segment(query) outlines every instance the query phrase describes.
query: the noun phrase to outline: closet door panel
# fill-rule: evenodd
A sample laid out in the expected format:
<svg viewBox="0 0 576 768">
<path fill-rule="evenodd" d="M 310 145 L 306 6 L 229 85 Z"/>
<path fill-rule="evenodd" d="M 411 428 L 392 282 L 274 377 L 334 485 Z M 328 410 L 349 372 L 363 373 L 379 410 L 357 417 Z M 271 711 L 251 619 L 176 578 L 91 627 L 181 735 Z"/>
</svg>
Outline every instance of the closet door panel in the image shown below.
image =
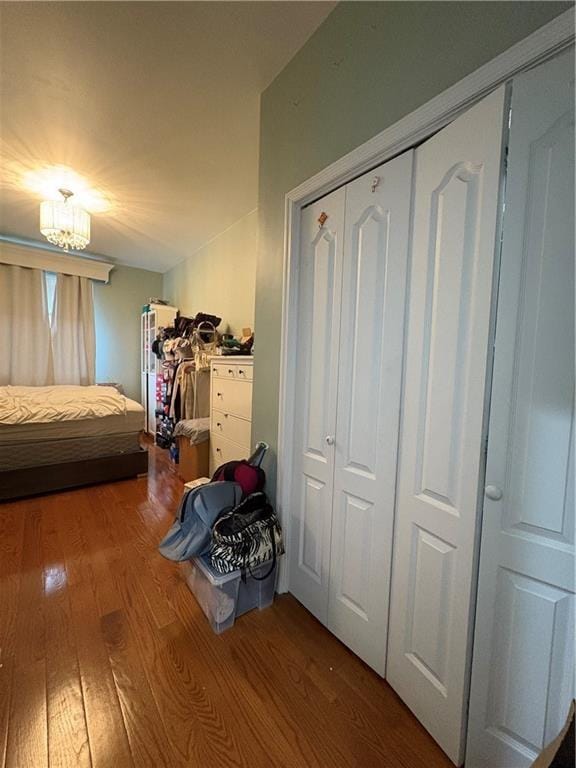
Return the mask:
<svg viewBox="0 0 576 768">
<path fill-rule="evenodd" d="M 327 619 L 334 462 L 334 451 L 330 439 L 335 433 L 342 260 L 345 189 L 340 189 L 305 209 L 302 214 L 299 273 L 299 319 L 293 342 L 298 344 L 297 365 L 297 389 L 295 423 L 295 471 L 290 554 L 290 591 L 315 615 L 326 624 Z M 328 216 L 322 226 L 318 221 L 322 213 Z"/>
<path fill-rule="evenodd" d="M 410 151 L 347 185 L 338 397 L 338 418 L 335 446 L 335 476 L 329 613 L 329 627 L 338 637 L 381 675 L 385 673 L 388 609 L 397 448 L 410 204 L 413 155 Z"/>
<path fill-rule="evenodd" d="M 478 190 L 482 180 L 482 165 L 464 162 L 456 164 L 431 193 L 427 202 L 430 210 L 430 244 L 428 260 L 429 279 L 424 306 L 424 332 L 421 367 L 420 400 L 417 419 L 416 497 L 425 504 L 429 503 L 459 517 L 461 513 L 461 492 L 466 484 L 461 449 L 467 403 L 467 372 L 470 367 L 470 355 L 474 353 L 471 323 L 475 283 L 476 230 L 479 200 Z"/>
<path fill-rule="evenodd" d="M 478 488 L 481 464 L 498 199 L 501 176 L 501 152 L 505 97 L 501 87 L 416 150 L 415 195 L 404 396 L 393 568 L 387 679 L 457 765 L 462 761 L 469 660 L 469 639 L 477 529 Z"/>
<path fill-rule="evenodd" d="M 539 752 L 562 731 L 574 693 L 574 612 L 575 608 L 574 547 L 574 375 L 575 353 L 574 320 L 574 49 L 514 79 L 513 83 L 507 203 L 504 224 L 486 480 L 487 485 L 501 490 L 500 498 L 485 494 L 468 738 L 466 765 L 472 768 L 523 768 L 532 765 Z"/>
</svg>

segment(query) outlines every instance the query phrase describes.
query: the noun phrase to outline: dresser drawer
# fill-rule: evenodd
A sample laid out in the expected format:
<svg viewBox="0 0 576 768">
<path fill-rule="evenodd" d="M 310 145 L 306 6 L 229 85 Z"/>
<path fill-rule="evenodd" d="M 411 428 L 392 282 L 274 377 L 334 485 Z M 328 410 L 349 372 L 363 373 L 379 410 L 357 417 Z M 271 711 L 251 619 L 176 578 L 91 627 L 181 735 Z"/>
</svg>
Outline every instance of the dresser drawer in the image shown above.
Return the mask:
<svg viewBox="0 0 576 768">
<path fill-rule="evenodd" d="M 211 372 L 213 377 L 222 378 L 236 378 L 235 374 L 236 374 L 235 366 L 231 364 L 221 363 L 211 363 Z"/>
<path fill-rule="evenodd" d="M 252 381 L 253 377 L 253 364 L 244 365 L 240 363 L 236 365 L 236 376 L 239 380 L 243 380 Z"/>
<path fill-rule="evenodd" d="M 251 418 L 252 396 L 252 386 L 250 382 L 234 379 L 214 378 L 212 382 L 212 393 L 211 406 L 213 410 L 217 410 L 250 420 Z"/>
<path fill-rule="evenodd" d="M 250 452 L 248 448 L 242 446 L 218 436 L 219 435 L 211 434 L 210 439 L 210 475 L 212 476 L 215 470 L 221 465 L 231 461 L 235 461 L 248 458 Z"/>
<path fill-rule="evenodd" d="M 249 381 L 252 381 L 253 375 L 253 366 L 251 360 L 248 364 L 219 362 L 212 362 L 211 366 L 212 376 L 216 378 L 233 379 Z"/>
<path fill-rule="evenodd" d="M 213 410 L 211 417 L 211 433 L 241 445 L 250 447 L 251 442 L 251 422 L 233 415 L 221 411 Z"/>
</svg>

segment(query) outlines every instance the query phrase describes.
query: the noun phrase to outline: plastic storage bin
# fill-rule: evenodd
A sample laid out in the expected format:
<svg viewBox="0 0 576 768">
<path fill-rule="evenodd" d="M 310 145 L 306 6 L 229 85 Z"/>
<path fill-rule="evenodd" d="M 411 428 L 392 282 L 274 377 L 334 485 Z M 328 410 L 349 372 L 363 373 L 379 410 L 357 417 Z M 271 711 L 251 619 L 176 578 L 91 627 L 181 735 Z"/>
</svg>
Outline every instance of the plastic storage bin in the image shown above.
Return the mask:
<svg viewBox="0 0 576 768">
<path fill-rule="evenodd" d="M 255 608 L 261 610 L 269 606 L 273 603 L 276 583 L 276 565 L 268 577 L 262 580 L 257 579 L 247 574 L 246 583 L 240 580 L 236 616 L 240 616 L 245 613 Z M 271 563 L 267 562 L 252 570 L 255 576 L 261 577 L 269 572 Z"/>
<path fill-rule="evenodd" d="M 220 634 L 231 627 L 237 617 L 255 608 L 264 609 L 273 603 L 276 578 L 276 566 L 266 579 L 260 581 L 247 574 L 246 582 L 242 582 L 240 570 L 225 574 L 214 571 L 204 558 L 195 558 L 183 564 L 188 585 L 208 619 L 215 633 Z M 266 574 L 270 567 L 268 562 L 252 570 L 257 577 Z"/>
</svg>

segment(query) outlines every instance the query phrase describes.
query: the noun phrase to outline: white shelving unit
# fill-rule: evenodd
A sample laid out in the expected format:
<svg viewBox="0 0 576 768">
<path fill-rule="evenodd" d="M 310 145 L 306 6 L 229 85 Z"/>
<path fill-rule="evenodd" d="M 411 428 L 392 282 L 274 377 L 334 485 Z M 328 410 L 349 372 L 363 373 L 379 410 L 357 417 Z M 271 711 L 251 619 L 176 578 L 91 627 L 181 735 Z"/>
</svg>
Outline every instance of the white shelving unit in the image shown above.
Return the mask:
<svg viewBox="0 0 576 768">
<path fill-rule="evenodd" d="M 156 411 L 159 388 L 161 384 L 161 361 L 157 358 L 152 349 L 152 344 L 156 337 L 158 329 L 172 325 L 178 311 L 176 307 L 156 304 L 148 304 L 148 310 L 143 312 L 141 318 L 141 403 L 146 412 L 146 431 L 151 434 L 156 434 Z"/>
</svg>

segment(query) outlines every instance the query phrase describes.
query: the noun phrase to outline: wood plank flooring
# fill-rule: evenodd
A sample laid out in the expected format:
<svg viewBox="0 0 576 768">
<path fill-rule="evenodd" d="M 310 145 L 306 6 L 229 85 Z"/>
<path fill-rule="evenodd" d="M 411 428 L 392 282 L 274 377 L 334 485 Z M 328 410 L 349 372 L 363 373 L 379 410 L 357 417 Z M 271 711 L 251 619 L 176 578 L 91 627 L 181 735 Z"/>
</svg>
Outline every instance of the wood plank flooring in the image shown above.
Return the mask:
<svg viewBox="0 0 576 768">
<path fill-rule="evenodd" d="M 184 765 L 199 768 L 309 768 L 438 768 L 452 765 L 387 684 L 342 645 L 291 596 L 279 596 L 271 608 L 246 614 L 224 635 L 215 636 L 175 565 L 163 559 L 155 548 L 172 519 L 183 486 L 164 452 L 151 446 L 149 476 L 0 505 L 0 766 L 7 768 L 65 768 L 72 766 L 103 768 L 177 768 Z"/>
</svg>

